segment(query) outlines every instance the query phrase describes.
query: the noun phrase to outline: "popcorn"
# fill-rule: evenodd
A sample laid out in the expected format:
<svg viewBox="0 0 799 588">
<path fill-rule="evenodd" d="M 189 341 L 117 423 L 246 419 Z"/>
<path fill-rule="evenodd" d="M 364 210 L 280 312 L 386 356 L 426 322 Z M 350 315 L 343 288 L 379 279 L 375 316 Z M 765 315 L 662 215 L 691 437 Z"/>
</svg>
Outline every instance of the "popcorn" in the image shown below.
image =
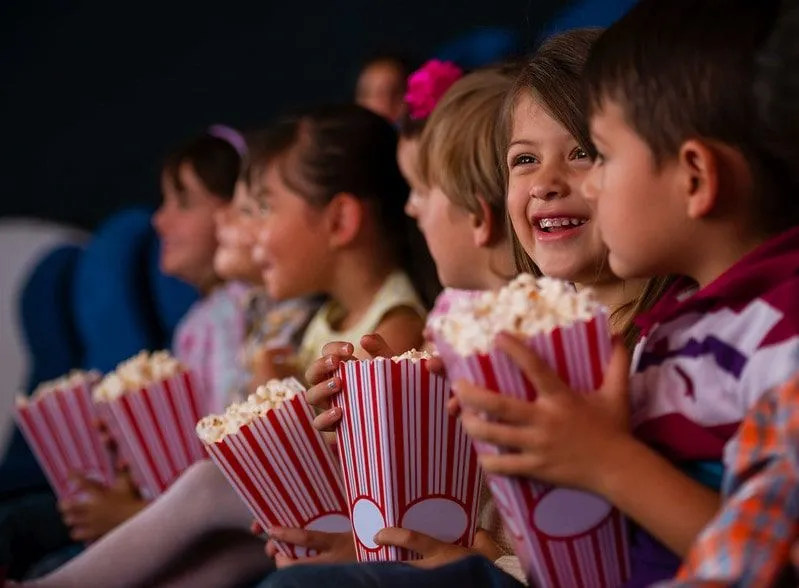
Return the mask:
<svg viewBox="0 0 799 588">
<path fill-rule="evenodd" d="M 516 336 L 543 361 L 573 390 L 591 394 L 601 386 L 610 357 L 611 343 L 607 310 L 599 304 L 589 291 L 575 291 L 564 281 L 522 275 L 498 292 L 456 300 L 444 314 L 431 320 L 431 334 L 450 378 L 465 381 L 513 398 L 534 402 L 537 396 L 536 386 L 510 357 L 494 345 L 495 338 L 502 331 Z M 488 475 L 489 488 L 531 585 L 559 587 L 584 586 L 621 586 L 629 575 L 629 549 L 626 522 L 621 512 L 599 496 L 569 488 L 558 488 L 529 478 Z M 477 455 L 493 455 L 506 452 L 505 448 L 486 442 L 474 442 Z"/>
<path fill-rule="evenodd" d="M 243 402 L 230 404 L 222 415 L 208 415 L 197 423 L 196 430 L 198 437 L 206 444 L 218 443 L 227 436 L 237 433 L 240 429 L 262 416 L 271 410 L 280 408 L 283 403 L 304 392 L 304 387 L 296 380 L 291 378 L 283 380 L 272 380 L 261 386 Z"/>
<path fill-rule="evenodd" d="M 94 388 L 93 398 L 100 416 L 117 445 L 120 456 L 130 465 L 131 474 L 143 497 L 153 499 L 159 495 L 194 462 L 205 457 L 205 449 L 195 433 L 196 422 L 208 412 L 209 396 L 204 389 L 201 380 L 166 351 L 150 353 L 144 351 L 121 363 Z"/>
<path fill-rule="evenodd" d="M 171 378 L 182 371 L 183 367 L 178 360 L 173 357 L 166 351 L 160 351 L 149 354 L 146 350 L 118 365 L 115 371 L 107 375 L 94 390 L 94 402 L 106 402 L 114 400 L 127 393 L 138 391 L 153 383 Z"/>
<path fill-rule="evenodd" d="M 601 306 L 589 290 L 576 291 L 566 282 L 550 278 L 536 278 L 528 274 L 523 274 L 498 291 L 488 291 L 476 297 L 462 297 L 453 301 L 448 313 L 431 319 L 431 328 L 458 353 L 465 356 L 476 353 L 485 353 L 490 350 L 497 335 L 506 332 L 525 338 L 552 331 L 579 321 L 588 321 L 600 311 Z"/>
<path fill-rule="evenodd" d="M 17 396 L 17 406 L 24 406 L 32 402 L 38 401 L 51 394 L 61 390 L 67 390 L 86 385 L 90 386 L 100 379 L 100 373 L 96 371 L 73 370 L 68 374 L 56 379 L 44 382 L 37 386 L 30 398 L 23 396 Z"/>
<path fill-rule="evenodd" d="M 400 355 L 392 357 L 393 362 L 398 363 L 404 360 L 409 360 L 413 362 L 424 360 L 428 360 L 434 358 L 434 355 L 426 351 L 422 350 L 412 349 Z"/>
<path fill-rule="evenodd" d="M 304 388 L 296 379 L 272 380 L 260 387 L 243 402 L 230 405 L 223 414 L 207 416 L 198 423 L 195 430 L 208 454 L 233 487 L 262 528 L 281 527 L 299 528 L 330 533 L 341 533 L 351 531 L 341 470 L 328 443 L 313 425 L 315 414 L 304 398 Z M 292 559 L 313 555 L 315 550 L 275 540 L 276 550 Z"/>
<path fill-rule="evenodd" d="M 478 521 L 477 515 L 482 475 L 473 446 L 462 427 L 460 420 L 447 409 L 451 394 L 448 379 L 430 371 L 425 352 L 412 351 L 404 354 L 409 361 L 381 358 L 360 361 L 354 360 L 341 363 L 338 372 L 342 391 L 331 398 L 332 405 L 342 410 L 342 421 L 337 429 L 339 458 L 344 477 L 358 561 L 401 561 L 419 558 L 419 554 L 402 547 L 377 545 L 373 539 L 379 528 L 400 527 L 423 533 L 444 542 L 468 546 L 472 545 Z"/>
<path fill-rule="evenodd" d="M 115 477 L 110 454 L 97 429 L 96 423 L 99 418 L 97 407 L 92 401 L 92 388 L 100 379 L 100 373 L 92 371 L 74 371 L 62 377 L 39 385 L 31 397 L 17 397 L 15 419 L 59 499 L 69 498 L 80 489 L 72 475 L 78 474 L 105 485 L 110 485 Z"/>
</svg>

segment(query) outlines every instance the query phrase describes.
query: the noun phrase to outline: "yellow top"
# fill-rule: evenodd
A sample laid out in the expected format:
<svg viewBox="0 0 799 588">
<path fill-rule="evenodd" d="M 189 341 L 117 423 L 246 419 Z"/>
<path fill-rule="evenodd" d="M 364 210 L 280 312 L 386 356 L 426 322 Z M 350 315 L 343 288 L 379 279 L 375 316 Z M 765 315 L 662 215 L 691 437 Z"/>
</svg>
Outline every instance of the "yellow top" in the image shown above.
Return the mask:
<svg viewBox="0 0 799 588">
<path fill-rule="evenodd" d="M 319 356 L 324 345 L 333 341 L 350 342 L 357 348 L 362 337 L 375 331 L 384 317 L 391 311 L 404 306 L 415 310 L 423 320 L 426 314 L 424 306 L 407 275 L 398 271 L 389 275 L 381 288 L 375 296 L 369 309 L 355 326 L 344 331 L 335 331 L 331 325 L 335 323 L 342 313 L 341 306 L 332 300 L 322 306 L 311 321 L 306 330 L 299 351 L 299 365 L 303 371 Z"/>
</svg>

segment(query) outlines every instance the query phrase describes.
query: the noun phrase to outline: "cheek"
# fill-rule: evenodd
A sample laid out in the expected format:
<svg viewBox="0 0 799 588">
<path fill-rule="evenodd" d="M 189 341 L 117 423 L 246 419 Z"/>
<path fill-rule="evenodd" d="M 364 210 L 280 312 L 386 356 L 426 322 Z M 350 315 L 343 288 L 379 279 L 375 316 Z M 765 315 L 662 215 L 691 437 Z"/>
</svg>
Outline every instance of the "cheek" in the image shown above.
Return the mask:
<svg viewBox="0 0 799 588">
<path fill-rule="evenodd" d="M 509 217 L 510 217 L 514 232 L 518 236 L 524 236 L 530 231 L 530 225 L 527 216 L 527 206 L 529 198 L 523 187 L 516 182 L 511 181 L 509 185 L 507 205 Z"/>
</svg>

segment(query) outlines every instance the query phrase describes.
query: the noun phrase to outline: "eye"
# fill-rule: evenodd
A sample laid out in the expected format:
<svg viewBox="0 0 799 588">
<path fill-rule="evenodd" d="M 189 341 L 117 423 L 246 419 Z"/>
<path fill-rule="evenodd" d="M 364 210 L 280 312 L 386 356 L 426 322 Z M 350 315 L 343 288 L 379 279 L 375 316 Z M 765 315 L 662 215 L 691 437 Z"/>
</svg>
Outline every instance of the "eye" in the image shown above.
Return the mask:
<svg viewBox="0 0 799 588">
<path fill-rule="evenodd" d="M 264 200 L 259 200 L 257 204 L 257 209 L 259 214 L 264 215 L 265 215 L 269 212 L 271 207 L 269 205 L 268 201 Z"/>
<path fill-rule="evenodd" d="M 538 159 L 532 155 L 526 154 L 521 154 L 512 158 L 511 163 L 511 167 L 516 167 L 522 165 L 527 165 L 531 164 L 538 163 Z"/>
<path fill-rule="evenodd" d="M 588 155 L 584 149 L 577 147 L 572 151 L 570 155 L 570 159 L 575 160 L 579 160 L 588 159 Z"/>
</svg>

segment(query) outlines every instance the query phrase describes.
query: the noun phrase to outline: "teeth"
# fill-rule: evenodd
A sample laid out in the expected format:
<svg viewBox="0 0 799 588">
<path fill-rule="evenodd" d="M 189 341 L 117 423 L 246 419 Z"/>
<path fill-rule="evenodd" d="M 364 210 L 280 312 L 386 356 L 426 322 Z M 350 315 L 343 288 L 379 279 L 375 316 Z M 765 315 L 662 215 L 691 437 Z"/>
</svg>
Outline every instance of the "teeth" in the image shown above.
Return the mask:
<svg viewBox="0 0 799 588">
<path fill-rule="evenodd" d="M 582 225 L 586 222 L 585 219 L 560 217 L 562 218 L 543 218 L 539 220 L 539 225 L 542 229 L 559 227 L 576 226 Z"/>
</svg>

